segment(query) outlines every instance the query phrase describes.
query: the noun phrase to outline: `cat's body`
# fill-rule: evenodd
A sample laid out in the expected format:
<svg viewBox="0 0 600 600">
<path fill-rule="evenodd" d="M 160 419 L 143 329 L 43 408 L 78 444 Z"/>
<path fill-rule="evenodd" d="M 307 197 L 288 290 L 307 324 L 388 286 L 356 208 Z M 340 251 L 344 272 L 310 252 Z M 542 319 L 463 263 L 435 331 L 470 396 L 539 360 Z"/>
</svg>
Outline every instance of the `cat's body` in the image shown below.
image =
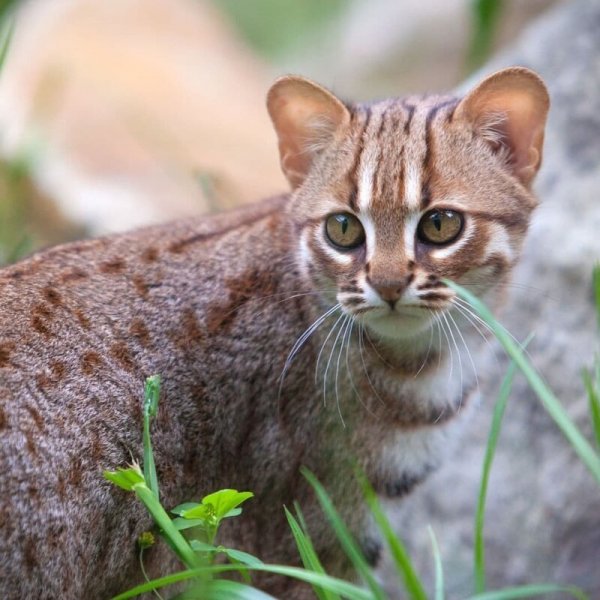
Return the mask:
<svg viewBox="0 0 600 600">
<path fill-rule="evenodd" d="M 458 356 L 469 333 L 448 322 L 453 295 L 439 277 L 450 277 L 485 295 L 506 278 L 517 256 L 535 200 L 527 188 L 540 162 L 541 135 L 547 104 L 541 82 L 530 73 L 516 68 L 490 78 L 463 101 L 449 97 L 430 97 L 348 108 L 323 89 L 300 79 L 283 79 L 270 90 L 269 108 L 279 135 L 282 165 L 296 192 L 233 213 L 64 246 L 35 256 L 0 272 L 0 486 L 0 584 L 5 597 L 104 598 L 140 580 L 134 540 L 151 524 L 134 497 L 103 481 L 101 473 L 141 457 L 141 410 L 144 379 L 158 372 L 164 383 L 153 439 L 163 502 L 167 507 L 227 486 L 256 493 L 242 517 L 223 529 L 224 541 L 276 562 L 295 561 L 296 554 L 281 508 L 300 500 L 325 566 L 342 573 L 347 569 L 298 469 L 306 465 L 324 482 L 368 554 L 377 554 L 352 477 L 357 462 L 381 494 L 400 497 L 437 465 L 448 446 L 449 428 L 474 390 L 474 369 Z M 518 98 L 498 120 L 498 87 Z M 164 548 L 147 553 L 153 575 L 164 565 Z M 269 590 L 291 598 L 302 593 L 271 581 Z M 517 124 L 532 135 L 514 132 L 517 104 L 529 116 Z M 429 243 L 440 232 L 449 239 Z"/>
</svg>

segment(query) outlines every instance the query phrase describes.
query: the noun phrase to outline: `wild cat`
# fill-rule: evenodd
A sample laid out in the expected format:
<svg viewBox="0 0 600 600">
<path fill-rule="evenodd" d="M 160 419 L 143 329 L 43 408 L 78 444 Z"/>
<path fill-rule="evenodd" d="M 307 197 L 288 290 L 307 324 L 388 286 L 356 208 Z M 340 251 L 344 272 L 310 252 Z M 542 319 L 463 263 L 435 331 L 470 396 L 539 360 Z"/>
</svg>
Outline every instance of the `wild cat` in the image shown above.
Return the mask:
<svg viewBox="0 0 600 600">
<path fill-rule="evenodd" d="M 306 465 L 323 482 L 368 555 L 376 562 L 379 543 L 370 529 L 352 472 L 357 464 L 382 496 L 401 497 L 437 465 L 474 387 L 474 370 L 458 365 L 477 323 L 441 278 L 451 278 L 493 303 L 516 260 L 536 201 L 529 187 L 540 165 L 549 97 L 539 76 L 523 68 L 510 68 L 491 75 L 464 97 L 429 95 L 361 104 L 346 104 L 325 89 L 301 77 L 281 77 L 270 89 L 266 103 L 278 136 L 282 167 L 293 192 L 220 216 L 169 224 L 50 249 L 0 271 L 0 525 L 0 584 L 4 598 L 106 598 L 141 580 L 135 539 L 152 524 L 135 498 L 103 481 L 102 473 L 141 457 L 141 394 L 146 376 L 159 373 L 164 383 L 153 439 L 163 503 L 167 508 L 224 487 L 252 490 L 256 496 L 242 516 L 222 531 L 222 542 L 254 553 L 266 561 L 289 563 L 298 559 L 281 507 L 299 500 L 322 562 L 331 572 L 345 574 L 348 568 L 299 469 Z M 263 588 L 284 598 L 301 598 L 307 592 L 289 581 L 264 579 Z M 175 567 L 160 544 L 147 552 L 151 577 Z"/>
</svg>

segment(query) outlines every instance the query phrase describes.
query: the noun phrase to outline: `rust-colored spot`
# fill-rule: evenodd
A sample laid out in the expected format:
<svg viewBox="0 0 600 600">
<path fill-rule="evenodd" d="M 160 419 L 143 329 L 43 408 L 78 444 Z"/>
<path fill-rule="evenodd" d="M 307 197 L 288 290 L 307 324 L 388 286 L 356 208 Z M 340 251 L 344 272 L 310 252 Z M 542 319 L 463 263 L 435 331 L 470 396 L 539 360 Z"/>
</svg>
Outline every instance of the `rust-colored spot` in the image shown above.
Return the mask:
<svg viewBox="0 0 600 600">
<path fill-rule="evenodd" d="M 59 497 L 63 502 L 67 496 L 66 482 L 63 475 L 60 471 L 57 476 L 57 482 L 56 489 Z"/>
<path fill-rule="evenodd" d="M 113 344 L 110 350 L 111 355 L 122 367 L 124 369 L 128 371 L 134 371 L 134 364 L 130 352 L 128 348 L 124 342 L 117 342 Z"/>
<path fill-rule="evenodd" d="M 237 311 L 255 295 L 263 297 L 273 294 L 277 288 L 277 284 L 270 273 L 252 269 L 238 277 L 226 279 L 225 284 L 229 290 L 229 299 L 227 305 L 215 304 L 208 307 L 206 321 L 208 332 L 212 334 L 218 331 L 227 332 L 231 327 L 236 317 Z"/>
<path fill-rule="evenodd" d="M 8 423 L 8 419 L 6 415 L 6 413 L 2 407 L 0 405 L 0 430 L 4 429 L 7 427 Z"/>
<path fill-rule="evenodd" d="M 31 569 L 35 568 L 38 564 L 38 560 L 36 550 L 36 546 L 35 542 L 32 537 L 26 537 L 23 543 L 23 558 L 25 565 L 27 569 Z"/>
<path fill-rule="evenodd" d="M 38 430 L 41 431 L 44 429 L 44 422 L 43 418 L 37 408 L 27 404 L 26 409 L 31 416 Z"/>
<path fill-rule="evenodd" d="M 12 279 L 16 280 L 20 280 L 24 275 L 24 271 L 18 269 L 9 273 L 9 277 Z"/>
<path fill-rule="evenodd" d="M 81 326 L 85 329 L 89 329 L 90 327 L 90 320 L 86 315 L 81 309 L 77 309 L 73 312 L 77 320 Z"/>
<path fill-rule="evenodd" d="M 149 286 L 146 282 L 140 275 L 135 275 L 132 277 L 132 281 L 138 294 L 144 299 L 146 299 L 148 295 Z"/>
<path fill-rule="evenodd" d="M 88 376 L 93 375 L 102 363 L 102 361 L 98 353 L 91 351 L 86 351 L 81 357 L 80 362 L 81 368 L 84 374 Z"/>
<path fill-rule="evenodd" d="M 78 281 L 88 278 L 88 274 L 80 268 L 74 268 L 66 272 L 61 275 L 61 282 L 66 283 Z"/>
<path fill-rule="evenodd" d="M 184 310 L 182 320 L 182 327 L 185 332 L 187 332 L 187 336 L 193 341 L 198 341 L 205 337 L 198 320 L 195 312 L 192 308 L 188 308 Z"/>
<path fill-rule="evenodd" d="M 123 272 L 125 268 L 125 261 L 119 258 L 115 258 L 100 264 L 99 270 L 104 273 L 111 274 L 117 274 Z"/>
<path fill-rule="evenodd" d="M 49 364 L 53 379 L 57 382 L 63 379 L 67 372 L 67 368 L 64 362 L 58 361 L 53 361 Z"/>
<path fill-rule="evenodd" d="M 94 464 L 101 464 L 101 460 L 103 455 L 101 440 L 97 431 L 93 430 L 91 441 L 90 455 L 91 459 Z"/>
<path fill-rule="evenodd" d="M 149 263 L 156 261 L 158 257 L 158 251 L 156 248 L 152 247 L 148 247 L 142 252 L 141 257 L 144 262 Z"/>
<path fill-rule="evenodd" d="M 26 442 L 26 447 L 29 454 L 34 457 L 37 457 L 38 453 L 37 447 L 36 447 L 34 439 L 33 432 L 29 429 L 23 432 L 25 436 Z"/>
<path fill-rule="evenodd" d="M 15 344 L 11 342 L 3 344 L 0 345 L 0 368 L 4 367 L 8 367 L 10 364 L 10 360 L 11 354 L 15 348 Z"/>
<path fill-rule="evenodd" d="M 68 475 L 67 484 L 70 486 L 76 487 L 80 485 L 82 480 L 82 462 L 80 456 L 72 456 L 71 459 L 71 463 L 69 468 Z"/>
<path fill-rule="evenodd" d="M 138 317 L 134 317 L 131 322 L 129 329 L 130 334 L 137 339 L 142 346 L 147 347 L 150 343 L 150 334 L 147 327 L 142 319 Z"/>
<path fill-rule="evenodd" d="M 39 333 L 46 337 L 50 337 L 52 335 L 49 329 L 42 319 L 38 314 L 34 314 L 31 323 L 34 330 Z"/>
<path fill-rule="evenodd" d="M 35 380 L 38 387 L 42 389 L 47 387 L 52 384 L 52 382 L 49 376 L 44 372 L 40 372 L 35 375 Z"/>
<path fill-rule="evenodd" d="M 61 304 L 62 302 L 61 296 L 58 291 L 54 287 L 49 286 L 44 289 L 43 294 L 46 300 L 51 304 L 57 306 Z"/>
<path fill-rule="evenodd" d="M 47 306 L 43 304 L 38 304 L 33 308 L 32 313 L 33 314 L 40 317 L 43 320 L 52 318 L 52 313 L 51 309 Z"/>
</svg>

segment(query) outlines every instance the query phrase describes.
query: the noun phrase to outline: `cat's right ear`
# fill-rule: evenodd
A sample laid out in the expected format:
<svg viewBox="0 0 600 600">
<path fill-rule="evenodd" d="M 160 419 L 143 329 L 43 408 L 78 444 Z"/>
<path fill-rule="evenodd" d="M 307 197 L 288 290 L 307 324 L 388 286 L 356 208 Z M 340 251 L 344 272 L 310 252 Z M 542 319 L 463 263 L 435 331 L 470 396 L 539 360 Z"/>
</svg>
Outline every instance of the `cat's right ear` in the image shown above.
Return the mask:
<svg viewBox="0 0 600 600">
<path fill-rule="evenodd" d="M 315 159 L 331 142 L 338 131 L 350 122 L 350 113 L 347 107 L 329 91 L 306 79 L 295 76 L 286 76 L 277 80 L 270 89 L 267 96 L 267 107 L 278 137 L 281 166 L 283 171 L 293 188 L 301 185 Z"/>
</svg>

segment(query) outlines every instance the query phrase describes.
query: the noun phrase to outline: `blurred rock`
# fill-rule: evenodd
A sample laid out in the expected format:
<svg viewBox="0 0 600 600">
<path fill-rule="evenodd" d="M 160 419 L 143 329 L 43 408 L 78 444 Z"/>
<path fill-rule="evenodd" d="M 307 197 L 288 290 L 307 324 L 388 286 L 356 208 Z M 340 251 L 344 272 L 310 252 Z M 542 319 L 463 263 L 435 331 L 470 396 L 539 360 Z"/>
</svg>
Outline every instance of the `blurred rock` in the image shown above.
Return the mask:
<svg viewBox="0 0 600 600">
<path fill-rule="evenodd" d="M 523 65 L 538 71 L 546 81 L 553 101 L 546 136 L 544 163 L 536 184 L 542 202 L 534 218 L 522 261 L 517 270 L 502 322 L 521 340 L 533 331 L 536 336 L 528 348 L 533 362 L 593 444 L 587 404 L 581 379 L 581 369 L 591 364 L 599 345 L 591 284 L 592 266 L 600 260 L 600 6 L 597 0 L 579 0 L 554 10 L 537 21 L 512 49 L 485 67 L 485 74 L 508 65 Z M 490 483 L 485 532 L 489 589 L 524 583 L 558 583 L 579 585 L 594 598 L 600 598 L 600 489 L 522 378 L 516 382 L 508 407 Z M 487 358 L 482 370 L 492 372 L 482 385 L 483 402 L 453 458 L 397 511 L 401 534 L 407 539 L 421 571 L 432 581 L 433 559 L 426 527 L 431 523 L 441 545 L 449 598 L 464 597 L 472 592 L 472 540 L 476 499 L 494 399 L 507 366 L 500 352 Z"/>
<path fill-rule="evenodd" d="M 31 0 L 20 13 L 8 58 L 0 82 L 0 146 L 5 156 L 33 155 L 30 170 L 39 187 L 54 199 L 66 217 L 95 234 L 227 207 L 281 191 L 286 186 L 279 170 L 275 140 L 263 103 L 271 79 L 262 63 L 237 38 L 210 3 L 197 0 Z"/>
</svg>

